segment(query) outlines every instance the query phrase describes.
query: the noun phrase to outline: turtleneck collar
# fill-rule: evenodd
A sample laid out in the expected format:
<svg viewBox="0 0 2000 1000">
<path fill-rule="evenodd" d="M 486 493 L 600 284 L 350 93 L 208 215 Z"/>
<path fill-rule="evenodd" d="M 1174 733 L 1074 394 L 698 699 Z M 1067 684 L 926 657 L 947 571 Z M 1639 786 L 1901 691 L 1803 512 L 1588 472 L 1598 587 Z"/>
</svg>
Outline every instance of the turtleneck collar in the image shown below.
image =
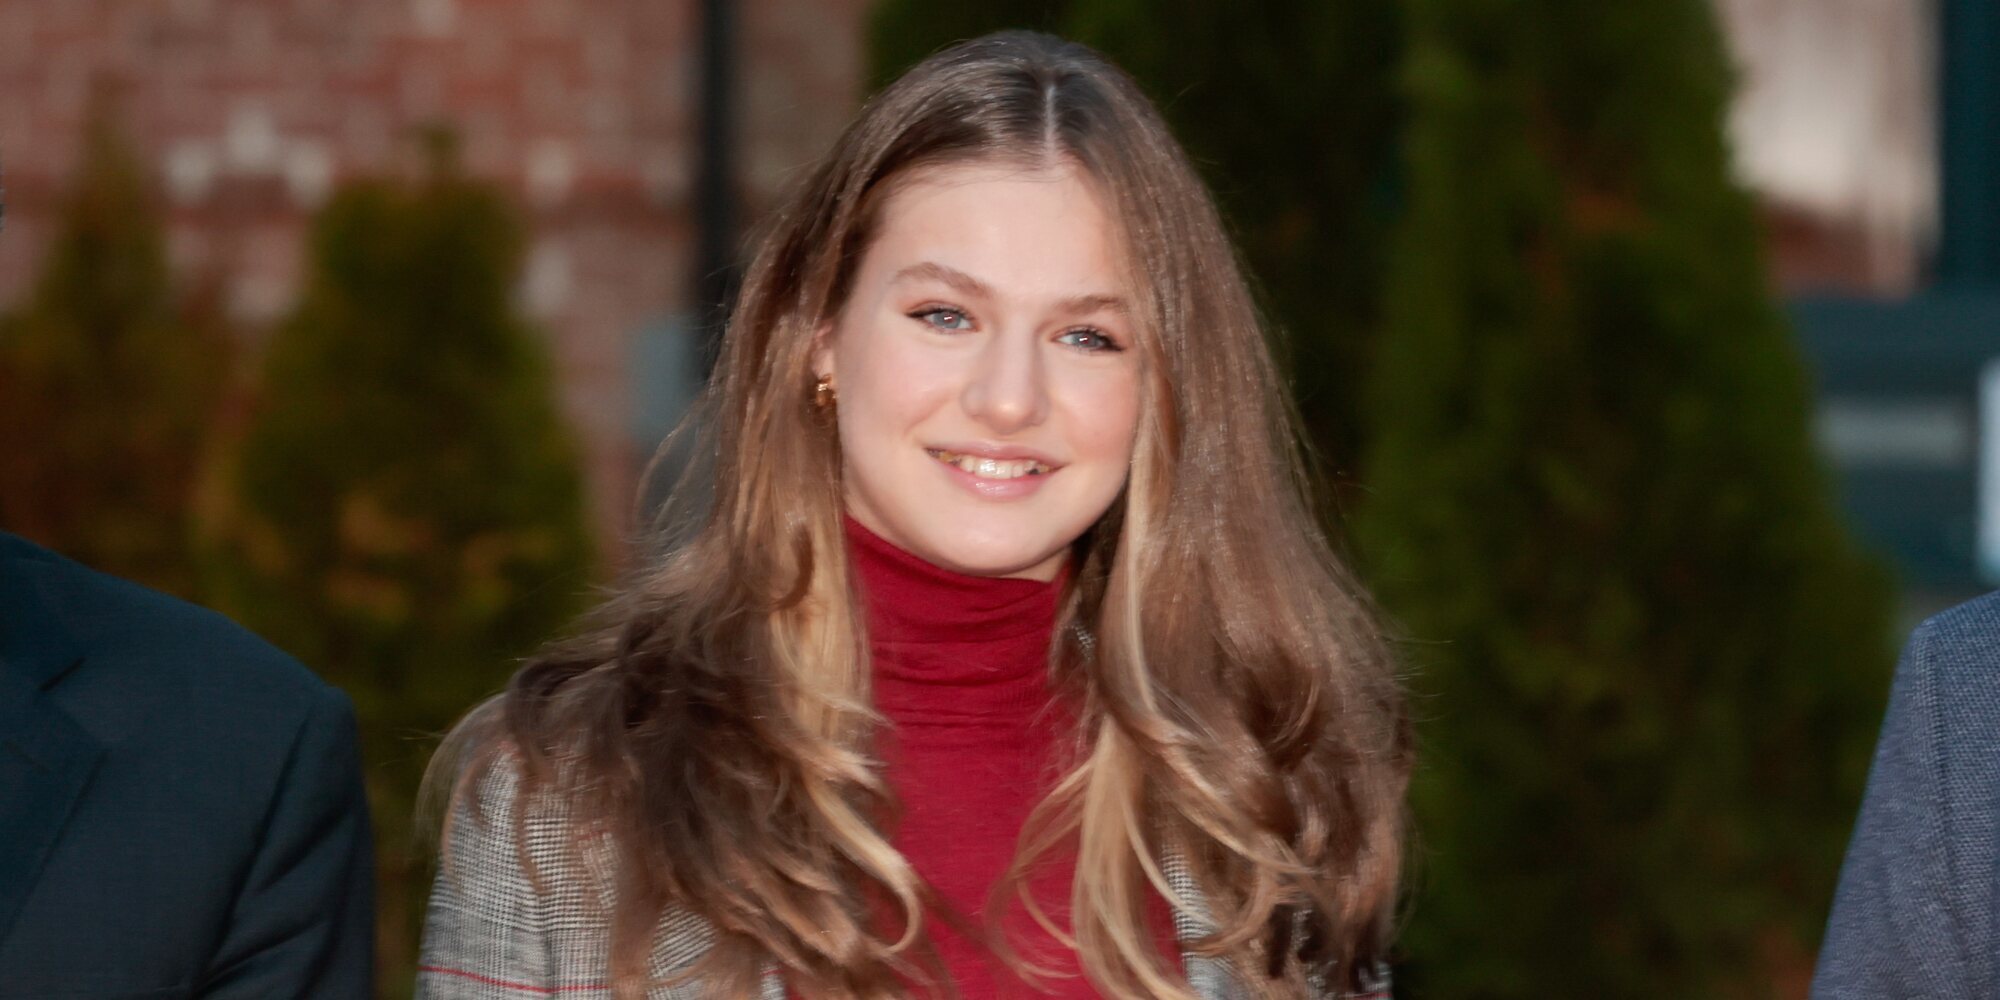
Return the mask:
<svg viewBox="0 0 2000 1000">
<path fill-rule="evenodd" d="M 1055 582 L 973 576 L 938 567 L 875 535 L 850 517 L 845 522 L 854 576 L 866 606 L 875 704 L 903 745 L 920 731 L 923 740 L 952 742 L 988 739 L 995 733 L 1009 733 L 1011 740 L 1025 739 L 1051 701 L 1047 662 L 1061 586 Z"/>
<path fill-rule="evenodd" d="M 1052 582 L 969 575 L 939 567 L 892 544 L 847 515 L 844 519 L 852 565 L 867 606 L 871 645 L 949 645 L 1038 638 L 1045 644 L 1053 630 L 1062 577 Z"/>
</svg>

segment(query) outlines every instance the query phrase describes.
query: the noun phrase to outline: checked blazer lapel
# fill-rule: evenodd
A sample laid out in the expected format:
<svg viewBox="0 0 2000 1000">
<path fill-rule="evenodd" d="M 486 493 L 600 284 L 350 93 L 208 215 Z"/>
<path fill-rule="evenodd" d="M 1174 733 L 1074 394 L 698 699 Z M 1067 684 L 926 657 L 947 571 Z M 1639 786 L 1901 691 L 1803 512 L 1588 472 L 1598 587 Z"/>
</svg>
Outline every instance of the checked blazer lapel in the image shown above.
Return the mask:
<svg viewBox="0 0 2000 1000">
<path fill-rule="evenodd" d="M 33 562 L 6 554 L 7 537 L 0 534 L 0 941 L 7 937 L 46 860 L 69 819 L 102 754 L 102 747 L 50 698 L 48 692 L 82 657 L 82 648 L 64 627 L 38 589 L 40 567 Z"/>
</svg>

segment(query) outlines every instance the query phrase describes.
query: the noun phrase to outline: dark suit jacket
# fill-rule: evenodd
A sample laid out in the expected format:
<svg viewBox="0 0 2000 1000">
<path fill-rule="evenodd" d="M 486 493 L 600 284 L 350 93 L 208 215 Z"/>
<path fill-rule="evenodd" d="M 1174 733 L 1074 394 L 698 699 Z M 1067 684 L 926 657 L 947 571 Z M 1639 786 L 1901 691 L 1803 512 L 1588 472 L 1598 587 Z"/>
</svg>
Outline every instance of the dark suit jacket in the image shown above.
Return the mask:
<svg viewBox="0 0 2000 1000">
<path fill-rule="evenodd" d="M 218 615 L 86 568 L 0 532 L 0 999 L 105 1000 L 112 998 L 366 998 L 371 991 L 372 859 L 353 717 L 346 699 L 288 657 Z"/>
<path fill-rule="evenodd" d="M 1815 1000 L 1949 1000 L 1994 997 L 2000 947 L 1995 900 L 2000 888 L 2000 709 L 2000 594 L 1991 594 L 1933 617 L 1914 631 L 1898 667 L 1865 796 L 1842 872 L 1811 992 Z"/>
</svg>

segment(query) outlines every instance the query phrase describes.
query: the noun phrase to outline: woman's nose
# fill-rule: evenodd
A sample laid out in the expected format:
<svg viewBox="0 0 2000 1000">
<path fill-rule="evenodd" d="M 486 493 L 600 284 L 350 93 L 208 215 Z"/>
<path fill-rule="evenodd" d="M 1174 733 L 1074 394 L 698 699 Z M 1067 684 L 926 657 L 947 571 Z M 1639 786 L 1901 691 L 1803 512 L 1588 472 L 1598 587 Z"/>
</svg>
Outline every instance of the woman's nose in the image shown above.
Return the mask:
<svg viewBox="0 0 2000 1000">
<path fill-rule="evenodd" d="M 962 395 L 962 403 L 967 413 L 998 435 L 1007 435 L 1038 424 L 1046 418 L 1049 406 L 1045 366 L 1034 334 L 1022 331 L 1005 330 L 990 338 L 984 348 L 974 356 Z"/>
</svg>

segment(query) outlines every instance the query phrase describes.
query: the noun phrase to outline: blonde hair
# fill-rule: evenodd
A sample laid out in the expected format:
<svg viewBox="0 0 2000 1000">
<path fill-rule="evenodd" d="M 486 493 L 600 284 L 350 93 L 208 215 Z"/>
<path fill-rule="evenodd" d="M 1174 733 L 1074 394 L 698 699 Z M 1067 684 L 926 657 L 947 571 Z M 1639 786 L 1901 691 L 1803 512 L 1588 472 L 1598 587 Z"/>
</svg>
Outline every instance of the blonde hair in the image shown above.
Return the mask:
<svg viewBox="0 0 2000 1000">
<path fill-rule="evenodd" d="M 527 790 L 561 795 L 581 823 L 608 836 L 618 871 L 611 939 L 613 984 L 621 998 L 641 996 L 657 925 L 670 906 L 706 917 L 716 934 L 697 972 L 721 995 L 753 993 L 762 963 L 774 960 L 805 997 L 890 997 L 941 971 L 926 943 L 931 893 L 875 822 L 894 808 L 873 756 L 867 645 L 843 546 L 838 436 L 815 412 L 810 356 L 814 331 L 839 311 L 887 190 L 919 169 L 978 160 L 1073 163 L 1093 179 L 1123 231 L 1149 381 L 1126 492 L 1076 543 L 1051 654 L 1052 678 L 1080 697 L 1082 725 L 1066 775 L 1032 816 L 996 902 L 1032 902 L 1020 888 L 1031 859 L 1074 837 L 1079 852 L 1069 927 L 1048 926 L 1075 946 L 1090 980 L 1107 996 L 1193 997 L 1144 924 L 1147 892 L 1172 894 L 1159 862 L 1173 857 L 1201 886 L 1210 931 L 1190 947 L 1228 961 L 1268 995 L 1305 995 L 1310 976 L 1357 988 L 1383 961 L 1399 875 L 1411 741 L 1398 687 L 1369 606 L 1318 530 L 1302 474 L 1295 423 L 1239 265 L 1210 197 L 1150 103 L 1131 80 L 1090 49 L 1042 35 L 1010 31 L 961 44 L 927 59 L 872 100 L 776 218 L 751 266 L 695 427 L 706 429 L 704 478 L 713 488 L 684 537 L 598 611 L 588 631 L 541 654 L 453 734 L 440 760 L 472 759 L 454 778 L 465 793 L 502 753 L 517 754 Z M 894 903 L 887 927 L 873 900 Z"/>
</svg>

